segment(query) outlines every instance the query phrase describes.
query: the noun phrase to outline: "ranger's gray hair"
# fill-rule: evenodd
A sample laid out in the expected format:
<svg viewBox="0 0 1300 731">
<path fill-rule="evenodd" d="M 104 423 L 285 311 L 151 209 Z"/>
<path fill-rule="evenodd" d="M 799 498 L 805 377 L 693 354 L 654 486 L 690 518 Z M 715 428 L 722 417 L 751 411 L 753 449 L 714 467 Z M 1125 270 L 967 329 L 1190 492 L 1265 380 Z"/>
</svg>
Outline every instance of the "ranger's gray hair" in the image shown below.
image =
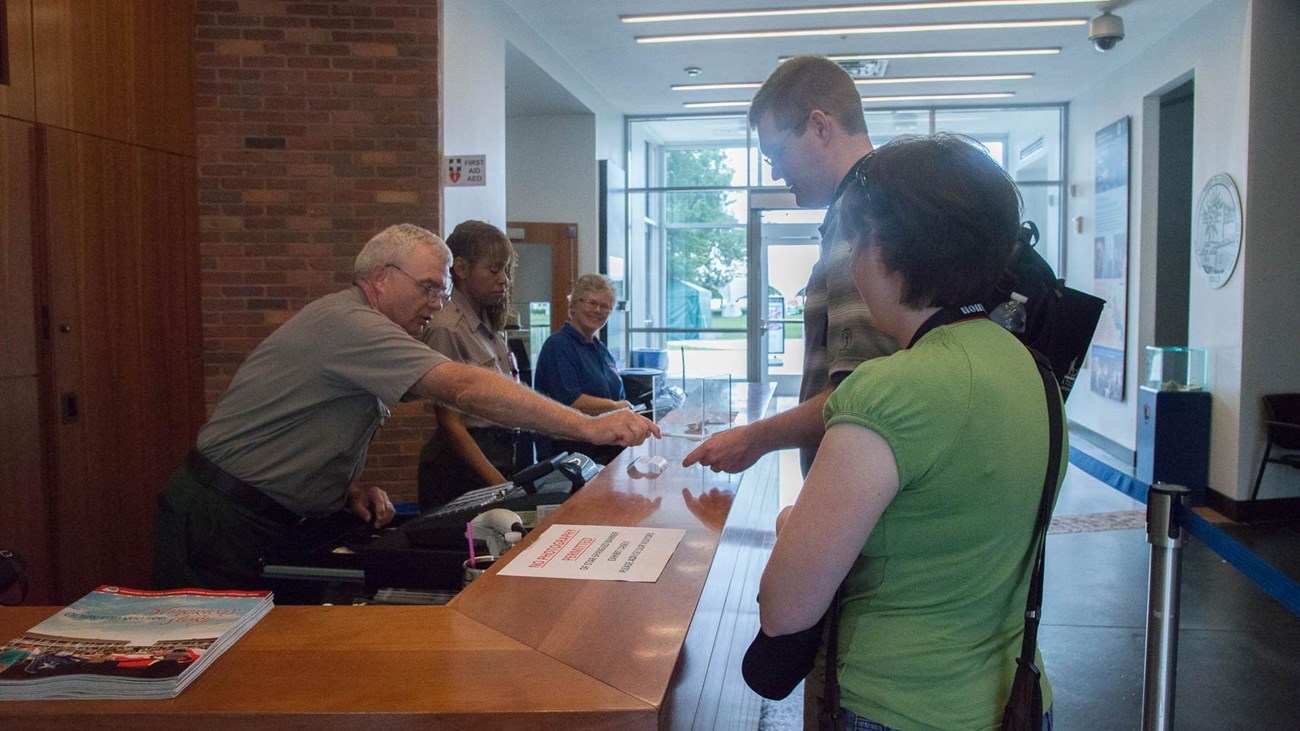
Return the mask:
<svg viewBox="0 0 1300 731">
<path fill-rule="evenodd" d="M 374 266 L 384 266 L 398 263 L 417 246 L 431 247 L 444 263 L 451 261 L 451 252 L 441 238 L 424 228 L 408 223 L 392 225 L 377 234 L 359 251 L 354 264 L 354 279 L 361 280 Z"/>
</svg>

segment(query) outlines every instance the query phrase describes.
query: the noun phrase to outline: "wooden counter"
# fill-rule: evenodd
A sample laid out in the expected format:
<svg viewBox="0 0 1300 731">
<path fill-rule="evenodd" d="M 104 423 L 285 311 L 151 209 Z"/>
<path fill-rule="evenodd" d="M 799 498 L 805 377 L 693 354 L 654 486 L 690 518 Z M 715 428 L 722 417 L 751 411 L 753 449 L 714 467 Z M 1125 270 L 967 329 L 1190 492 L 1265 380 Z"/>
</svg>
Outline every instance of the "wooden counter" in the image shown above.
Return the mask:
<svg viewBox="0 0 1300 731">
<path fill-rule="evenodd" d="M 277 607 L 176 699 L 165 701 L 76 701 L 0 702 L 0 728 L 217 728 L 539 728 L 592 729 L 717 728 L 725 716 L 757 720 L 758 698 L 737 682 L 741 653 L 757 629 L 757 581 L 773 539 L 772 527 L 778 500 L 776 457 L 770 454 L 743 475 L 719 475 L 698 467 L 680 468 L 681 458 L 698 443 L 684 438 L 668 438 L 628 450 L 556 512 L 549 522 L 679 528 L 687 532 L 655 584 L 497 576 L 496 566 L 445 607 Z M 0 637 L 16 636 L 56 611 L 50 607 L 0 609 Z M 740 424 L 764 414 L 772 389 L 741 385 L 732 393 Z M 625 467 L 645 453 L 663 455 L 671 466 L 657 479 L 631 478 Z M 699 499 L 714 489 L 735 495 L 730 501 L 715 494 Z"/>
</svg>

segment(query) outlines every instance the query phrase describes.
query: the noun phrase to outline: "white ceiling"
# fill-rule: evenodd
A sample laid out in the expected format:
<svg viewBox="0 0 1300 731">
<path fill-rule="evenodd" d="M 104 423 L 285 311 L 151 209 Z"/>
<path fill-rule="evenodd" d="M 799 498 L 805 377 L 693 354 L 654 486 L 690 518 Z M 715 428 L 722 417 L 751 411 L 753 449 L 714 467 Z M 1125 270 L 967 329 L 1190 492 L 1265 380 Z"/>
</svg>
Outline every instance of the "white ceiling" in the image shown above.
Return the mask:
<svg viewBox="0 0 1300 731">
<path fill-rule="evenodd" d="M 1019 73 L 1034 73 L 1028 80 L 861 85 L 863 96 L 944 93 L 1014 92 L 1014 96 L 998 100 L 867 103 L 867 110 L 928 106 L 998 106 L 1065 102 L 1135 57 L 1146 45 L 1164 36 L 1214 0 L 1122 0 L 1104 3 L 1059 3 L 1014 7 L 983 7 L 844 13 L 834 15 L 633 24 L 620 22 L 620 15 L 736 9 L 860 5 L 864 0 L 561 0 L 504 0 L 618 111 L 628 115 L 700 113 L 710 111 L 684 108 L 683 102 L 748 100 L 754 90 L 672 91 L 673 83 L 763 82 L 782 56 L 801 54 L 889 53 L 922 51 L 1060 47 L 1060 55 L 945 59 L 896 59 L 889 62 L 887 77 Z M 1002 20 L 1092 18 L 1108 7 L 1123 18 L 1127 37 L 1113 50 L 1099 54 L 1088 40 L 1087 26 L 1022 30 L 971 30 L 654 44 L 637 44 L 635 37 L 678 33 L 848 27 Z M 511 48 L 507 55 L 507 113 L 511 116 L 581 112 L 586 108 L 523 54 Z M 682 70 L 691 65 L 703 70 L 691 78 Z M 714 111 L 743 111 L 743 106 Z"/>
</svg>

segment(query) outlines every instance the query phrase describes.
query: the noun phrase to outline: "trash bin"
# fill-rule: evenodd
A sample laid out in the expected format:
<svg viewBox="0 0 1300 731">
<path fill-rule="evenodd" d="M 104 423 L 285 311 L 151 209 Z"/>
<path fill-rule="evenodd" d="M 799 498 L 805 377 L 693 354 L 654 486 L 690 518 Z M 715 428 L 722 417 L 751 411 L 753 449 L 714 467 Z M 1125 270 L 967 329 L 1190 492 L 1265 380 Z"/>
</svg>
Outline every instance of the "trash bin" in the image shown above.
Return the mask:
<svg viewBox="0 0 1300 731">
<path fill-rule="evenodd" d="M 624 385 L 627 400 L 634 405 L 643 405 L 648 408 L 652 406 L 652 402 L 663 382 L 664 370 L 656 368 L 636 367 L 622 369 L 620 372 Z"/>
<path fill-rule="evenodd" d="M 664 349 L 657 349 L 643 348 L 641 349 L 632 349 L 630 359 L 630 367 L 637 369 L 657 369 L 662 373 L 668 370 L 668 351 Z"/>
</svg>

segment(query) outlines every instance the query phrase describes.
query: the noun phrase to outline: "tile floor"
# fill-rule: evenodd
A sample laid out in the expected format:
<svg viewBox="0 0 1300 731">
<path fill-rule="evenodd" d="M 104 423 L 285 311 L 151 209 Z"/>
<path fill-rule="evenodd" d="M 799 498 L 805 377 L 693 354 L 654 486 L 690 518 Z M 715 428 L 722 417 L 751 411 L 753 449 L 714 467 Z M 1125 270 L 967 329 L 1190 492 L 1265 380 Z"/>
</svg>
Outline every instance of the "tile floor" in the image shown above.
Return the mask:
<svg viewBox="0 0 1300 731">
<path fill-rule="evenodd" d="M 1143 527 L 1128 529 L 1049 535 L 1043 624 L 1039 634 L 1044 660 L 1056 694 L 1057 729 L 1141 729 L 1149 548 Z M 1180 625 L 1174 719 L 1176 729 L 1300 729 L 1300 620 L 1194 538 L 1188 539 L 1183 555 Z M 1292 578 L 1300 578 L 1300 525 L 1290 524 L 1219 526 Z M 1060 516 L 1138 510 L 1143 506 L 1071 466 L 1055 515 Z M 1083 440 L 1072 436 L 1074 445 L 1089 449 Z"/>
</svg>

